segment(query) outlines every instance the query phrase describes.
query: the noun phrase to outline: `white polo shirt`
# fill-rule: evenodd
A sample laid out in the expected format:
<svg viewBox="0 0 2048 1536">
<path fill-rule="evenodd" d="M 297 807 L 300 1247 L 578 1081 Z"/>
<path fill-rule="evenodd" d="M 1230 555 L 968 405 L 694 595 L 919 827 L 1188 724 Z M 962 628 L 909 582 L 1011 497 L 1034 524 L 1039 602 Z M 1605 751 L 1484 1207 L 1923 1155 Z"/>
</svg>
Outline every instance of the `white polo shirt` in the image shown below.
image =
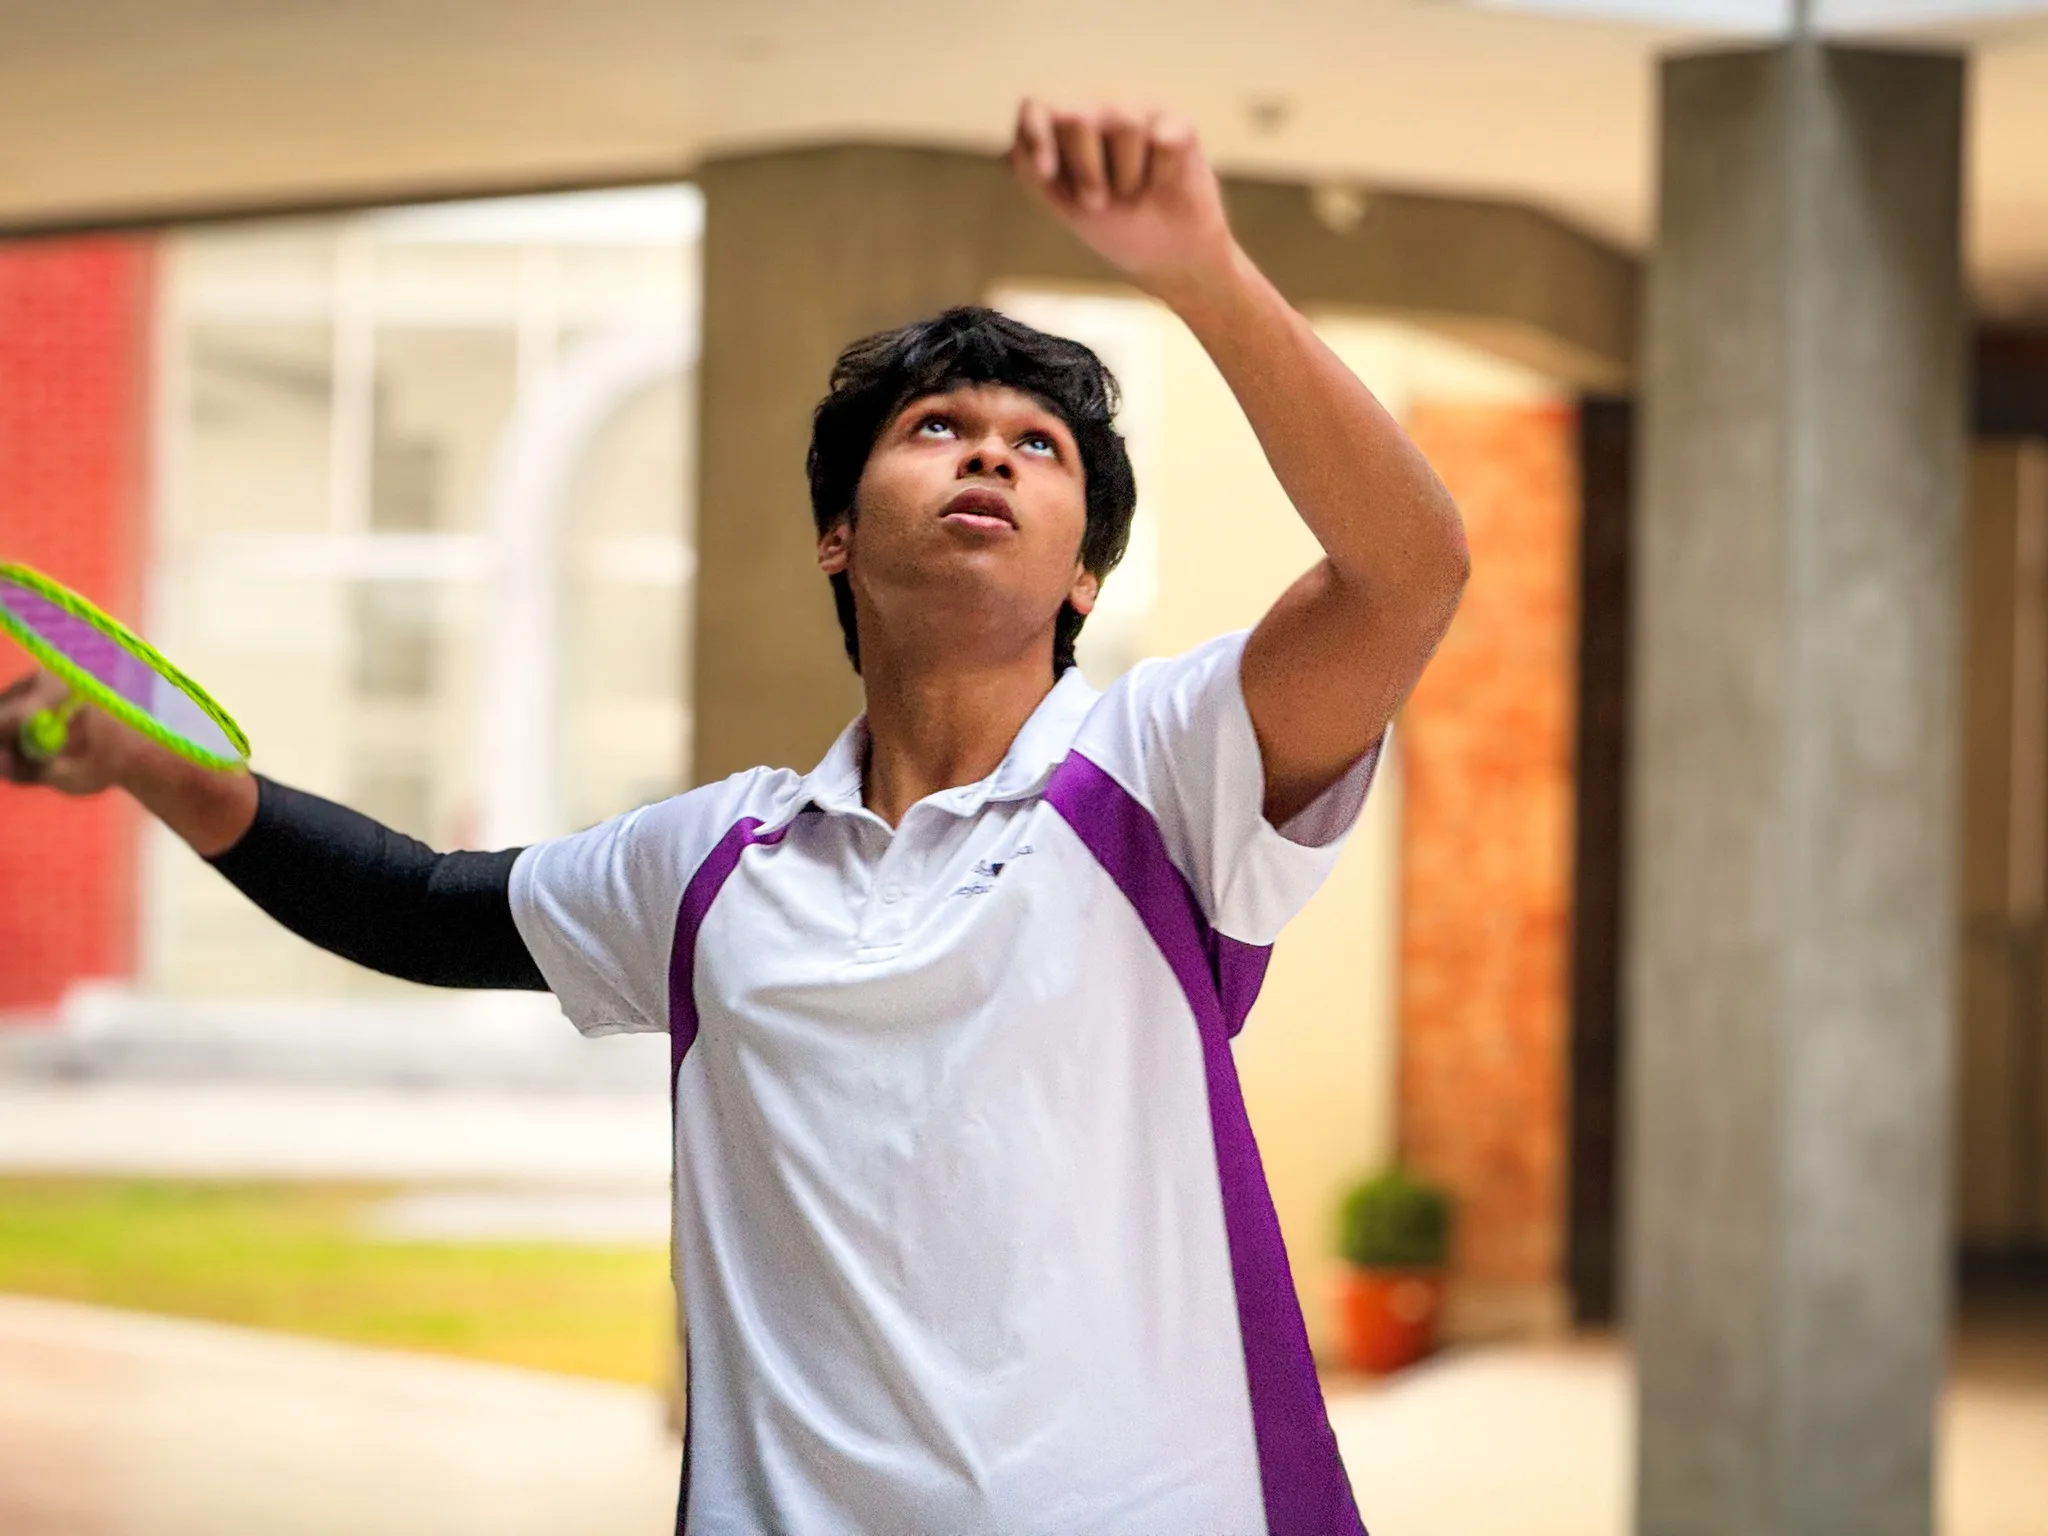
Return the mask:
<svg viewBox="0 0 2048 1536">
<path fill-rule="evenodd" d="M 1228 635 L 1178 659 L 1142 663 L 1101 695 L 1070 669 L 1038 708 L 990 778 L 920 800 L 894 830 L 860 803 L 864 724 L 855 721 L 811 774 L 757 768 L 523 852 L 512 871 L 512 912 L 567 1016 L 585 1033 L 668 1030 L 674 1043 L 676 1275 L 689 1332 L 682 1528 L 697 1536 L 1043 1533 L 1047 1536 L 1333 1536 L 1362 1530 L 1329 1425 L 1228 1044 L 1255 998 L 1273 938 L 1323 880 L 1364 800 L 1378 749 L 1282 833 L 1263 820 L 1263 768 L 1238 679 L 1245 636 Z"/>
</svg>

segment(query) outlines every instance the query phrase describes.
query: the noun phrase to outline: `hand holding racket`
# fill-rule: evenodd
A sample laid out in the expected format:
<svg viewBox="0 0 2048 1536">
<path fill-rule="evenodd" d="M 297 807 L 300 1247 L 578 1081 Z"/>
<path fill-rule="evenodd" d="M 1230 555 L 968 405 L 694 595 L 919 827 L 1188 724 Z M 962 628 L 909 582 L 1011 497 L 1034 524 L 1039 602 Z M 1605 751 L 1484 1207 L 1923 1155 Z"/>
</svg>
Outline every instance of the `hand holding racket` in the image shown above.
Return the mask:
<svg viewBox="0 0 2048 1536">
<path fill-rule="evenodd" d="M 69 795 L 92 795 L 118 783 L 128 755 L 144 739 L 127 727 L 83 703 L 69 685 L 53 673 L 41 668 L 25 673 L 0 691 L 0 774 L 13 783 L 41 785 Z M 54 753 L 43 748 L 52 734 L 51 720 L 61 721 L 65 732 Z"/>
<path fill-rule="evenodd" d="M 116 785 L 127 789 L 204 855 L 231 845 L 254 815 L 255 788 L 244 769 L 249 743 L 232 718 L 199 687 L 139 637 L 74 592 L 23 566 L 0 564 L 0 631 L 9 635 L 41 666 L 0 690 L 0 775 L 14 782 L 46 786 L 71 795 L 89 795 Z"/>
</svg>

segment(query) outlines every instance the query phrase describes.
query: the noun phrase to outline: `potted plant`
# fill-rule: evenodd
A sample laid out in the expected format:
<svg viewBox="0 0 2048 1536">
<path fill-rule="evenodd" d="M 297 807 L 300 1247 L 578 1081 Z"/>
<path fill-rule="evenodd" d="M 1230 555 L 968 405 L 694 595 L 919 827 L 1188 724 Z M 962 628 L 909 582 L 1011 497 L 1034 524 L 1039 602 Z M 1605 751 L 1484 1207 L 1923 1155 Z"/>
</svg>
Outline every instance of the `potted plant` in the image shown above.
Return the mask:
<svg viewBox="0 0 2048 1536">
<path fill-rule="evenodd" d="M 1433 1350 L 1443 1301 L 1451 1219 L 1450 1199 L 1442 1189 L 1393 1169 L 1359 1183 L 1346 1195 L 1341 1212 L 1340 1252 L 1348 1268 L 1340 1298 L 1343 1361 L 1351 1368 L 1382 1375 L 1413 1363 Z"/>
</svg>

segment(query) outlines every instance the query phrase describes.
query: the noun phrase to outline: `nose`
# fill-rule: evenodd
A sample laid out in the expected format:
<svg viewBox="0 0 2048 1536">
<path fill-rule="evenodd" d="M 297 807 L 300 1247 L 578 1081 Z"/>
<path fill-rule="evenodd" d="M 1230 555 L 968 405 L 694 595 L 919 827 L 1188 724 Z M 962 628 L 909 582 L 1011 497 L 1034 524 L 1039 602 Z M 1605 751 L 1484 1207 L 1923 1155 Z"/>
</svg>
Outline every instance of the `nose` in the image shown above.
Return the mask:
<svg viewBox="0 0 2048 1536">
<path fill-rule="evenodd" d="M 992 439 L 971 449 L 959 465 L 959 478 L 991 476 L 1007 482 L 1016 479 L 1016 467 L 1009 449 L 998 439 Z"/>
</svg>

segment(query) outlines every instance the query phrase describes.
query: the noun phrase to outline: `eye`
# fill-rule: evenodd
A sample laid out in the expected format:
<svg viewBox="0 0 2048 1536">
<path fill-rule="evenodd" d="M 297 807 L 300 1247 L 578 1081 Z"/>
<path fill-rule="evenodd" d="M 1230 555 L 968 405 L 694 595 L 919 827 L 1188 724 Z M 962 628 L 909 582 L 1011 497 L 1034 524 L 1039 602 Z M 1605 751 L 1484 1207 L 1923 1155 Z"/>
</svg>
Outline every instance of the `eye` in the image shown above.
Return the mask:
<svg viewBox="0 0 2048 1536">
<path fill-rule="evenodd" d="M 1022 450 L 1035 454 L 1056 459 L 1060 456 L 1057 441 L 1047 433 L 1035 432 L 1028 435 L 1020 441 L 1019 446 Z"/>
<path fill-rule="evenodd" d="M 954 435 L 953 425 L 949 418 L 934 412 L 925 416 L 917 424 L 914 435 L 925 438 L 935 438 Z"/>
</svg>

